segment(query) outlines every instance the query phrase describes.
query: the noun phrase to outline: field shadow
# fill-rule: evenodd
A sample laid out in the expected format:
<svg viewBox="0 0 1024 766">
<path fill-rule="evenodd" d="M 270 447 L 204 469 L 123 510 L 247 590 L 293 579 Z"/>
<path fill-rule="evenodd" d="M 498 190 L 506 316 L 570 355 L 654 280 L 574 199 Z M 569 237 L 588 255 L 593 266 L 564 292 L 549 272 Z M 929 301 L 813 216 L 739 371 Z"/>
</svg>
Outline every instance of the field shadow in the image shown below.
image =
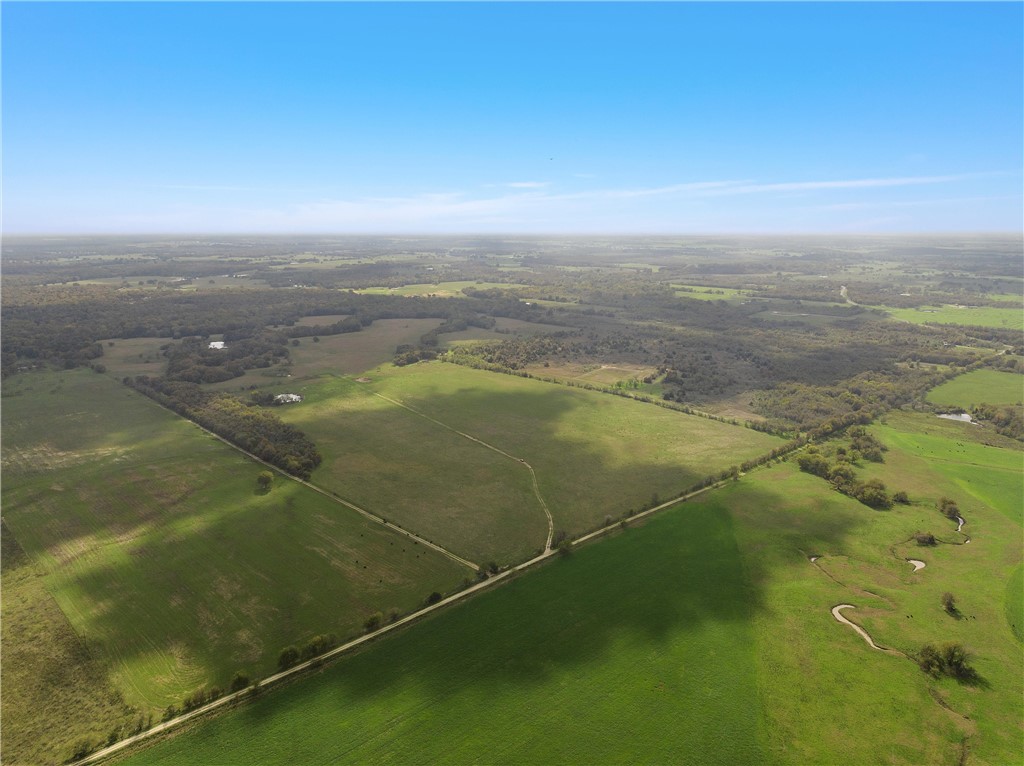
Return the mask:
<svg viewBox="0 0 1024 766">
<path fill-rule="evenodd" d="M 410 680 L 428 687 L 434 697 L 446 697 L 483 680 L 502 687 L 542 683 L 557 674 L 610 660 L 621 643 L 654 651 L 670 650 L 681 634 L 698 633 L 710 624 L 729 624 L 748 636 L 750 620 L 763 606 L 764 572 L 738 548 L 729 511 L 690 503 L 587 547 L 396 635 L 324 672 L 323 678 L 346 698 L 367 699 Z M 148 508 L 134 529 L 123 515 L 109 519 L 110 528 L 125 540 L 144 537 L 144 561 L 126 555 L 85 571 L 65 573 L 78 599 L 103 606 L 85 621 L 86 634 L 109 637 L 106 653 L 128 662 L 153 649 L 173 656 L 183 642 L 198 668 L 224 668 L 233 636 L 244 630 L 258 630 L 259 658 L 246 663 L 229 661 L 259 677 L 271 674 L 283 645 L 303 643 L 316 633 L 336 633 L 343 639 L 373 611 L 387 612 L 394 604 L 386 588 L 362 595 L 341 615 L 337 603 L 318 602 L 317 578 L 347 576 L 327 570 L 307 573 L 313 584 L 304 594 L 287 590 L 301 572 L 282 577 L 282 567 L 296 566 L 281 546 L 314 544 L 283 540 L 269 527 L 246 523 L 245 514 L 261 512 L 257 507 L 238 516 L 208 515 L 199 491 L 177 498 L 157 513 Z M 650 497 L 646 476 L 683 491 L 692 479 L 681 466 L 613 463 L 600 451 L 560 437 L 554 425 L 560 415 L 582 403 L 571 392 L 549 384 L 534 393 L 459 390 L 438 409 L 466 408 L 474 412 L 527 412 L 520 424 L 530 443 L 543 443 L 549 454 L 569 456 L 577 467 L 565 484 L 600 480 L 600 486 L 645 487 L 636 497 L 637 504 Z M 249 573 L 245 588 L 219 595 L 212 587 L 225 557 Z M 785 525 L 785 498 L 771 491 L 751 491 L 747 501 L 771 510 L 772 524 Z M 839 517 L 814 534 L 821 546 L 838 546 L 855 522 Z M 256 623 L 231 618 L 234 609 L 250 611 L 253 598 L 266 605 Z M 322 612 L 322 623 L 305 635 L 309 622 L 293 618 L 299 607 Z M 393 413 L 383 409 L 370 416 L 369 428 L 387 429 Z M 143 644 L 119 640 L 129 624 L 146 634 Z M 592 526 L 601 525 L 603 508 L 585 521 Z M 179 523 L 192 513 L 204 523 L 189 526 Z M 458 589 L 467 572 L 452 578 L 449 593 Z M 207 685 L 225 685 L 230 676 L 209 678 Z M 210 588 L 194 601 L 188 592 L 205 588 Z M 454 493 L 459 491 L 458 479 L 447 479 Z M 264 715 L 258 704 L 245 715 Z M 96 503 L 100 524 L 106 506 Z M 261 545 L 276 555 L 259 555 Z"/>
</svg>

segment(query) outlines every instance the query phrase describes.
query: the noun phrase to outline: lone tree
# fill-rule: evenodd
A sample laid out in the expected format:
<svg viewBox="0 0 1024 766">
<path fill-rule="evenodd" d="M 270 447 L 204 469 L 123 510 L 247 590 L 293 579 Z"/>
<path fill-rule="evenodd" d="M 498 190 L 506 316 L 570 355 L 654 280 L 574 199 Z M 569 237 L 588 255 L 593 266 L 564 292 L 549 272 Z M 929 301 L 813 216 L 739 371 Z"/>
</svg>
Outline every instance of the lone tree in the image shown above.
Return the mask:
<svg viewBox="0 0 1024 766">
<path fill-rule="evenodd" d="M 955 597 L 949 592 L 945 592 L 942 596 L 941 601 L 944 609 L 949 615 L 956 616 L 960 613 L 955 602 Z"/>
<path fill-rule="evenodd" d="M 273 484 L 274 478 L 273 474 L 269 471 L 265 470 L 260 473 L 257 478 L 257 484 L 261 492 L 269 492 L 271 489 Z"/>
</svg>

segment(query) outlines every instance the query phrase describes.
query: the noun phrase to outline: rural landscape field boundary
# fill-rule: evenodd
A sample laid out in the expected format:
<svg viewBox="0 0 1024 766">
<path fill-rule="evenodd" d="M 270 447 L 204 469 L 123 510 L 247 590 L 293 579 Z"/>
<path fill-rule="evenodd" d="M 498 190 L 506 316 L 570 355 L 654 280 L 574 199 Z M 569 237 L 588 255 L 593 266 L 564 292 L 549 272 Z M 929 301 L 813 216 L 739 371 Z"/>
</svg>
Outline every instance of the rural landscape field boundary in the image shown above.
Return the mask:
<svg viewBox="0 0 1024 766">
<path fill-rule="evenodd" d="M 338 646 L 322 654 L 258 681 L 240 691 L 232 692 L 202 706 L 155 725 L 144 731 L 130 736 L 74 762 L 83 766 L 100 762 L 134 745 L 177 728 L 189 722 L 248 699 L 281 682 L 298 677 L 305 672 L 320 668 L 327 662 L 352 651 L 404 626 L 409 625 L 443 608 L 498 585 L 553 558 L 560 550 L 549 547 L 533 558 L 511 567 L 382 627 Z M 731 480 L 723 479 L 707 486 L 689 492 L 615 523 L 607 525 L 568 542 L 563 551 L 601 537 L 611 532 L 726 485 Z M 288 478 L 305 483 L 287 474 Z"/>
<path fill-rule="evenodd" d="M 479 569 L 479 565 L 452 552 L 439 545 L 416 534 L 307 481 L 293 475 L 247 451 L 231 441 L 187 418 L 184 418 L 202 431 L 245 455 L 249 458 L 273 471 L 314 491 L 321 495 L 358 513 L 368 519 L 438 552 L 459 564 L 475 571 Z M 184 417 L 165 407 L 177 417 Z M 164 408 L 159 402 L 154 402 L 157 406 Z M 142 397 L 150 401 L 149 397 Z"/>
</svg>

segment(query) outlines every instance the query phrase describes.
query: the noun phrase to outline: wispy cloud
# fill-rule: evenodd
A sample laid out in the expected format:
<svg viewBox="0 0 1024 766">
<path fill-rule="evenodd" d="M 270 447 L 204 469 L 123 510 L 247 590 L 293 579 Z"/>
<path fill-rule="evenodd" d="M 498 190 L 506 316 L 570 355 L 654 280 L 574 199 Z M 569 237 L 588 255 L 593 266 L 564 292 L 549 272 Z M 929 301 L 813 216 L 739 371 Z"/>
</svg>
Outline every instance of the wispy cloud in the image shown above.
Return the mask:
<svg viewBox="0 0 1024 766">
<path fill-rule="evenodd" d="M 844 229 L 865 225 L 903 225 L 883 208 L 900 207 L 916 221 L 937 215 L 948 217 L 954 199 L 975 201 L 980 198 L 956 183 L 995 174 L 942 175 L 779 181 L 740 179 L 704 180 L 654 186 L 610 188 L 597 186 L 573 191 L 552 191 L 550 181 L 520 181 L 489 185 L 473 190 L 382 196 L 308 197 L 312 192 L 291 195 L 294 202 L 271 202 L 275 194 L 254 205 L 243 196 L 218 195 L 218 204 L 204 205 L 184 193 L 178 203 L 139 200 L 132 222 L 118 221 L 120 225 L 140 230 L 170 227 L 185 230 L 276 232 L 348 232 L 377 233 L 478 231 L 507 232 L 687 230 L 771 228 Z M 884 189 L 943 186 L 962 192 L 926 199 L 924 193 L 905 199 Z M 183 192 L 199 189 L 229 192 L 253 187 L 176 185 Z M 831 196 L 841 191 L 856 193 L 857 199 Z"/>
</svg>

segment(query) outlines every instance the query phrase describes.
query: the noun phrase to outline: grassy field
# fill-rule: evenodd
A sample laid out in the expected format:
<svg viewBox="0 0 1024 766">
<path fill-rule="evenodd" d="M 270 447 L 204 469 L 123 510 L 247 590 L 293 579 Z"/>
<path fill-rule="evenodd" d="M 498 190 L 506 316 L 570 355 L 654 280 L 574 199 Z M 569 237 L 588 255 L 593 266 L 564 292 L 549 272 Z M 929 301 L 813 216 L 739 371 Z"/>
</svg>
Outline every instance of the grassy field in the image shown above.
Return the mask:
<svg viewBox="0 0 1024 766">
<path fill-rule="evenodd" d="M 383 287 L 374 287 L 355 290 L 355 292 L 365 294 L 381 294 L 403 296 L 465 297 L 463 289 L 469 287 L 475 289 L 484 290 L 493 288 L 506 289 L 514 289 L 520 286 L 512 284 L 476 281 L 450 281 L 446 282 L 407 285 L 395 288 Z"/>
<path fill-rule="evenodd" d="M 534 468 L 542 495 L 558 528 L 573 536 L 650 502 L 655 495 L 664 500 L 707 476 L 769 451 L 783 442 L 775 437 L 614 396 L 435 362 L 402 368 L 384 367 L 370 373 L 366 384 L 340 379 L 310 381 L 296 390 L 308 398 L 299 406 L 283 409 L 280 416 L 302 428 L 316 441 L 326 460 L 312 475 L 316 483 L 479 562 L 481 557 L 509 561 L 543 547 L 547 520 L 532 493 L 530 474 L 518 457 Z M 502 456 L 374 394 L 402 402 L 446 425 L 484 441 L 513 456 Z"/>
<path fill-rule="evenodd" d="M 731 288 L 713 287 L 698 285 L 673 284 L 670 286 L 676 290 L 676 296 L 701 300 L 728 300 L 747 299 L 750 291 Z"/>
<path fill-rule="evenodd" d="M 109 683 L 103 662 L 96 662 L 46 589 L 44 574 L 21 549 L 10 530 L 4 525 L 1 533 L 0 582 L 3 596 L 0 600 L 0 641 L 3 647 L 3 683 L 0 689 L 0 718 L 3 722 L 3 738 L 0 744 L 0 759 L 9 766 L 64 762 L 75 737 L 87 737 L 93 741 L 104 740 L 112 729 L 135 722 L 135 712 L 123 702 L 123 695 Z M 52 733 L 56 725 L 67 735 L 55 738 Z"/>
<path fill-rule="evenodd" d="M 937 405 L 969 408 L 974 405 L 984 403 L 995 405 L 1007 405 L 1020 404 L 1024 399 L 1024 376 L 1014 373 L 985 369 L 979 369 L 959 376 L 929 391 L 927 400 Z"/>
<path fill-rule="evenodd" d="M 1024 311 L 1018 308 L 977 307 L 944 305 L 902 309 L 883 306 L 879 307 L 895 319 L 919 324 L 932 323 L 1014 329 L 1024 332 Z"/>
<path fill-rule="evenodd" d="M 171 338 L 145 338 L 111 339 L 101 341 L 104 353 L 98 362 L 106 367 L 108 373 L 119 380 L 127 375 L 133 377 L 140 375 L 159 376 L 163 375 L 167 361 L 160 349 L 163 345 L 176 342 Z"/>
<path fill-rule="evenodd" d="M 314 440 L 325 459 L 312 476 L 312 482 L 480 564 L 493 560 L 504 563 L 526 557 L 544 547 L 548 526 L 543 510 L 532 492 L 530 476 L 523 466 L 376 396 L 374 383 L 363 384 L 348 378 L 325 377 L 298 386 L 296 390 L 306 398 L 301 404 L 275 410 L 283 419 L 298 426 Z M 370 373 L 375 381 L 381 380 L 377 373 Z"/>
<path fill-rule="evenodd" d="M 355 634 L 372 612 L 410 611 L 433 590 L 446 591 L 459 584 L 468 572 L 436 552 L 430 551 L 281 476 L 269 493 L 259 493 L 255 479 L 263 467 L 107 377 L 87 371 L 22 375 L 3 385 L 3 520 L 32 561 L 46 589 L 129 705 L 144 711 L 159 710 L 202 685 L 226 685 L 236 669 L 247 669 L 255 678 L 272 671 L 281 648 L 321 633 Z M 41 668 L 35 668 L 44 689 L 59 679 Z"/>
<path fill-rule="evenodd" d="M 321 337 L 317 344 L 310 338 L 301 339 L 301 345 L 290 349 L 292 364 L 290 371 L 292 378 L 298 379 L 324 374 L 356 375 L 393 359 L 396 347 L 403 344 L 416 344 L 422 335 L 437 327 L 441 323 L 441 319 L 380 319 L 358 332 Z M 265 381 L 258 380 L 254 370 L 250 372 L 238 380 L 263 385 Z"/>
<path fill-rule="evenodd" d="M 833 491 L 826 482 L 787 463 L 761 470 L 598 543 L 391 637 L 309 679 L 157 744 L 127 760 L 129 764 L 241 763 L 553 763 L 1004 764 L 1016 762 L 1022 749 L 1022 648 L 1007 620 L 1007 584 L 1021 568 L 1020 535 L 1003 508 L 960 493 L 956 479 L 905 447 L 931 425 L 923 416 L 898 415 L 874 429 L 889 445 L 885 463 L 861 470 L 909 490 L 914 504 L 879 513 Z M 971 684 L 931 679 L 910 659 L 873 650 L 852 630 L 834 621 L 828 610 L 839 602 L 856 605 L 846 616 L 865 627 L 878 643 L 912 655 L 926 642 L 960 641 L 970 649 L 979 680 Z M 954 493 L 967 515 L 973 542 L 922 551 L 900 545 L 913 531 L 927 527 L 953 540 L 953 528 L 933 507 L 939 495 Z M 962 619 L 944 613 L 940 596 L 954 591 Z M 915 574 L 903 558 L 925 558 L 929 566 Z"/>
<path fill-rule="evenodd" d="M 416 626 L 334 666 L 323 673 L 138 754 L 130 764 L 241 763 L 601 763 L 763 763 L 766 755 L 756 699 L 757 681 L 751 620 L 759 598 L 747 579 L 727 515 L 687 509 L 573 555 Z"/>
</svg>

